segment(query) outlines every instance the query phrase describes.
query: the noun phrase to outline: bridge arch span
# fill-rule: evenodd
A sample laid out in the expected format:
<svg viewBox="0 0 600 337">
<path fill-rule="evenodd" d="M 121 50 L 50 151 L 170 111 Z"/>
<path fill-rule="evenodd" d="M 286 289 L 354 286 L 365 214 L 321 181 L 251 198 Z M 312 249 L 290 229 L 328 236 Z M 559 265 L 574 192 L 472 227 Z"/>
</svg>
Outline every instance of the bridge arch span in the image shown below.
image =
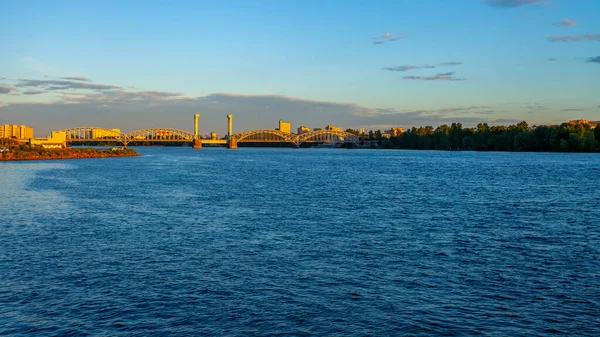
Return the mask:
<svg viewBox="0 0 600 337">
<path fill-rule="evenodd" d="M 294 135 L 277 130 L 271 129 L 260 129 L 256 130 L 251 130 L 232 135 L 232 139 L 238 142 L 271 142 L 275 141 L 288 142 L 294 142 Z"/>
<path fill-rule="evenodd" d="M 142 141 L 168 141 L 179 142 L 190 141 L 190 142 L 194 140 L 194 135 L 190 132 L 183 130 L 172 128 L 148 128 L 144 129 L 136 130 L 123 135 L 126 144 L 131 142 Z"/>
<path fill-rule="evenodd" d="M 299 144 L 307 142 L 349 142 L 358 144 L 359 140 L 359 136 L 354 134 L 343 131 L 323 130 L 312 131 L 298 135 L 296 139 L 296 144 L 300 145 Z"/>
</svg>

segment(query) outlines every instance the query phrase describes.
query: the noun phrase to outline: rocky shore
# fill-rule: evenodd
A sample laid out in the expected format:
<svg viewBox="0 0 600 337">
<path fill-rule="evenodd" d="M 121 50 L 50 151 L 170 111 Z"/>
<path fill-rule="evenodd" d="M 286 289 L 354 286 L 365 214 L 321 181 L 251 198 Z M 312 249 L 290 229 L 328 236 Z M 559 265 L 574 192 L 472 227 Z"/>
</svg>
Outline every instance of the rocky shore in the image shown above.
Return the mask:
<svg viewBox="0 0 600 337">
<path fill-rule="evenodd" d="M 43 160 L 72 159 L 97 158 L 141 156 L 134 149 L 116 148 L 109 149 L 87 148 L 46 149 L 39 147 L 17 146 L 19 147 L 4 148 L 0 149 L 0 161 Z"/>
</svg>

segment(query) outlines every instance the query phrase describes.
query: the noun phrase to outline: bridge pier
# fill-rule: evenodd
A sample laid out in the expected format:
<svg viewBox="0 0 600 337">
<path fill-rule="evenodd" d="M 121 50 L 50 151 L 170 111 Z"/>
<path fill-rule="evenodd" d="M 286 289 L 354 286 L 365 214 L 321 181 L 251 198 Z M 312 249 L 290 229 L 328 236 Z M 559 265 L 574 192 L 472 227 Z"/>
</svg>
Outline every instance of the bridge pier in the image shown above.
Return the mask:
<svg viewBox="0 0 600 337">
<path fill-rule="evenodd" d="M 194 117 L 194 138 L 192 144 L 194 149 L 201 149 L 202 147 L 202 141 L 199 136 L 199 120 L 200 114 L 195 114 Z"/>
<path fill-rule="evenodd" d="M 239 146 L 237 146 L 237 142 L 236 140 L 232 138 L 233 134 L 232 127 L 232 115 L 230 114 L 227 115 L 228 123 L 228 131 L 227 144 L 227 148 L 231 149 L 235 149 Z"/>
</svg>

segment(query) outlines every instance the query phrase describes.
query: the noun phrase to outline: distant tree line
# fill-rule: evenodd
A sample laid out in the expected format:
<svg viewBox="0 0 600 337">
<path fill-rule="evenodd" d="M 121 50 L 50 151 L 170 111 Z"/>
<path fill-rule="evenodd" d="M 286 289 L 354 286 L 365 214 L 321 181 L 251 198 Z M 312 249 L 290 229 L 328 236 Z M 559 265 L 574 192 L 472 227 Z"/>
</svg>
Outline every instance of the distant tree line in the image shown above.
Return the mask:
<svg viewBox="0 0 600 337">
<path fill-rule="evenodd" d="M 587 123 L 570 122 L 559 125 L 539 126 L 531 127 L 524 121 L 515 125 L 505 126 L 490 126 L 486 123 L 479 123 L 475 128 L 463 128 L 462 123 L 453 123 L 449 126 L 445 124 L 434 128 L 430 126 L 412 128 L 399 135 L 385 138 L 381 131 L 371 131 L 361 135 L 361 140 L 375 142 L 380 147 L 402 149 L 437 150 L 508 151 L 557 152 L 595 152 L 600 151 L 600 126 L 594 129 Z"/>
</svg>

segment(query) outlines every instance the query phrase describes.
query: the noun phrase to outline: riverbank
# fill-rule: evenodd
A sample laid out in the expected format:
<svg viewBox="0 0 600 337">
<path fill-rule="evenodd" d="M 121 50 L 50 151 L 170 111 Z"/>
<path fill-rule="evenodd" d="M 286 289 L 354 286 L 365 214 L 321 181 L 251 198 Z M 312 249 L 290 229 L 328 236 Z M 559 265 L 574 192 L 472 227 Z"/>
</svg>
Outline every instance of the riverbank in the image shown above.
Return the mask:
<svg viewBox="0 0 600 337">
<path fill-rule="evenodd" d="M 142 156 L 133 149 L 115 148 L 109 149 L 85 148 L 47 149 L 37 147 L 19 146 L 4 149 L 0 154 L 0 161 L 13 161 L 36 160 L 78 159 L 93 158 L 123 157 Z"/>
</svg>

